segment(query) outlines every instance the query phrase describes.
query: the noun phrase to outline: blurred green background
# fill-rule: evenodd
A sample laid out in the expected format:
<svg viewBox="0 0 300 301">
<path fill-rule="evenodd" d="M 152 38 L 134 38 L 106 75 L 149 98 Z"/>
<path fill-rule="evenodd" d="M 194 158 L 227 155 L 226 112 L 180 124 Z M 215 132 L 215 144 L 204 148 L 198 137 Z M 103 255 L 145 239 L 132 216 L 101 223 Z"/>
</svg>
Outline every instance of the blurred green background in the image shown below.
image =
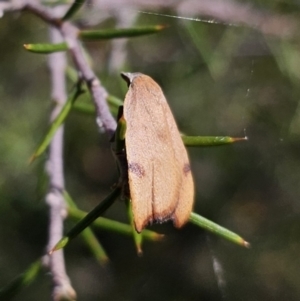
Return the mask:
<svg viewBox="0 0 300 301">
<path fill-rule="evenodd" d="M 100 230 L 96 232 L 110 258 L 110 263 L 104 267 L 98 264 L 79 237 L 65 249 L 68 273 L 80 300 L 256 300 L 300 300 L 300 251 L 300 127 L 299 88 L 300 68 L 299 41 L 291 41 L 263 35 L 257 31 L 245 27 L 203 23 L 142 14 L 138 14 L 135 25 L 168 24 L 168 28 L 158 34 L 131 39 L 127 45 L 126 66 L 119 66 L 120 71 L 108 69 L 112 46 L 110 41 L 84 44 L 94 61 L 93 67 L 108 92 L 123 99 L 127 89 L 126 84 L 119 76 L 119 71 L 142 72 L 153 77 L 163 89 L 182 132 L 189 135 L 212 135 L 247 136 L 249 141 L 227 146 L 188 149 L 196 185 L 195 212 L 204 216 L 242 235 L 253 246 L 248 251 L 205 232 L 190 223 L 180 230 L 173 229 L 172 224 L 156 225 L 150 228 L 167 235 L 163 242 L 144 242 L 144 257 L 138 258 L 132 238 Z M 48 209 L 44 202 L 43 171 L 46 155 L 30 166 L 27 161 L 46 131 L 51 107 L 49 79 L 46 56 L 28 53 L 23 49 L 22 44 L 47 42 L 48 28 L 42 21 L 27 13 L 4 15 L 0 20 L 1 69 L 0 74 L 0 282 L 2 287 L 24 270 L 37 258 L 43 254 L 47 240 Z M 66 121 L 65 158 L 66 186 L 80 208 L 89 211 L 106 195 L 117 180 L 116 166 L 106 136 L 98 133 L 94 117 L 73 112 Z M 43 272 L 34 283 L 22 291 L 14 300 L 50 300 L 51 288 L 50 276 Z M 284 1 L 274 1 L 264 5 L 271 12 L 293 11 L 293 15 L 299 15 L 300 7 Z M 120 221 L 127 222 L 125 205 L 118 201 L 104 216 Z M 219 284 L 213 268 L 217 261 L 222 266 L 225 285 Z M 115 21 L 111 16 L 97 28 L 114 27 Z M 66 229 L 73 225 L 67 220 Z"/>
</svg>

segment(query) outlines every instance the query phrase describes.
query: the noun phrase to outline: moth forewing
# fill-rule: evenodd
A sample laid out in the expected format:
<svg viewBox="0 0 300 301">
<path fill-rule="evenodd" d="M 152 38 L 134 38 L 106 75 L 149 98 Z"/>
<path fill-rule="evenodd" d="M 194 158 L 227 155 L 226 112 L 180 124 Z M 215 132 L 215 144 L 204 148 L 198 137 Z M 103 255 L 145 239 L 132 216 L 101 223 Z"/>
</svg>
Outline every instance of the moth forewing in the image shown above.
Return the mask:
<svg viewBox="0 0 300 301">
<path fill-rule="evenodd" d="M 185 173 L 186 174 L 182 176 L 182 182 L 180 191 L 178 204 L 175 211 L 173 219 L 174 223 L 175 226 L 179 228 L 180 227 L 184 225 L 188 220 L 192 210 L 194 201 L 194 185 L 192 175 L 190 169 L 189 172 Z"/>
<path fill-rule="evenodd" d="M 148 223 L 165 221 L 169 219 L 173 219 L 175 226 L 180 227 L 187 221 L 192 208 L 194 193 L 193 181 L 189 167 L 189 160 L 174 119 L 162 91 L 156 82 L 149 77 L 140 73 L 125 73 L 121 74 L 126 78 L 130 85 L 124 101 L 124 117 L 126 121 L 126 132 L 125 137 L 126 153 L 128 164 L 128 169 L 129 185 L 136 231 L 140 232 Z"/>
<path fill-rule="evenodd" d="M 178 204 L 175 211 L 173 219 L 175 227 L 181 227 L 185 223 L 186 223 L 191 213 L 194 201 L 194 184 L 192 176 L 191 169 L 189 161 L 188 154 L 182 140 L 172 113 L 167 103 L 166 102 L 165 110 L 170 112 L 166 114 L 168 124 L 170 129 L 173 148 L 175 153 L 176 161 L 180 170 L 181 180 Z"/>
</svg>

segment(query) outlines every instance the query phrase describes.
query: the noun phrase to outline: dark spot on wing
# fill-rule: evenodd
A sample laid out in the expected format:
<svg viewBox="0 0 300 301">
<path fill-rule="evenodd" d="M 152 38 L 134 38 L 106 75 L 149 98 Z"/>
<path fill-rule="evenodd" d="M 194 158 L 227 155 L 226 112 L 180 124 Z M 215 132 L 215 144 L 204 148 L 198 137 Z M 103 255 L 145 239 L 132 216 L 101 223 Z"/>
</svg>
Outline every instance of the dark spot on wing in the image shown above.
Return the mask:
<svg viewBox="0 0 300 301">
<path fill-rule="evenodd" d="M 140 178 L 141 178 L 145 175 L 145 171 L 143 167 L 140 164 L 136 163 L 129 163 L 128 166 L 129 173 L 130 172 L 134 174 Z"/>
<path fill-rule="evenodd" d="M 189 163 L 185 163 L 184 167 L 183 168 L 183 172 L 186 177 L 191 171 L 191 168 Z"/>
</svg>

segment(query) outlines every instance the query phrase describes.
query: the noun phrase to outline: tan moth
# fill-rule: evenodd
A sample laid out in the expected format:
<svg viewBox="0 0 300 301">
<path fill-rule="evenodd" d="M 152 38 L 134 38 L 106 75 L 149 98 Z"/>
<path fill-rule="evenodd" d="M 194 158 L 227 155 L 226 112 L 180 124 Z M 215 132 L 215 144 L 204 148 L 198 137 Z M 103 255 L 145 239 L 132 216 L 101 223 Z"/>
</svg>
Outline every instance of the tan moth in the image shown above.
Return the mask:
<svg viewBox="0 0 300 301">
<path fill-rule="evenodd" d="M 123 115 L 126 122 L 126 132 L 125 136 L 126 154 L 128 165 L 129 188 L 134 218 L 135 228 L 139 233 L 148 224 L 155 222 L 163 222 L 171 219 L 176 227 L 181 227 L 187 222 L 193 206 L 194 194 L 194 185 L 188 155 L 182 140 L 172 113 L 160 86 L 149 76 L 139 73 L 122 73 L 122 77 L 127 81 L 129 87 L 124 103 Z"/>
</svg>

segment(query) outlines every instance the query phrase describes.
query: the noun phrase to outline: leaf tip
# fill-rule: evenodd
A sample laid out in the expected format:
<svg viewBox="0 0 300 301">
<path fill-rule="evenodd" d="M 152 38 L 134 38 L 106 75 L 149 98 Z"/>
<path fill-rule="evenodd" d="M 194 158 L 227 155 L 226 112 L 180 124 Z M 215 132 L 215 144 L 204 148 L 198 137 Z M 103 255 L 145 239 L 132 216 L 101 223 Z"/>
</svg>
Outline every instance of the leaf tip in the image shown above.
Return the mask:
<svg viewBox="0 0 300 301">
<path fill-rule="evenodd" d="M 137 255 L 140 257 L 144 256 L 143 255 L 143 251 L 140 244 L 139 246 L 138 244 L 137 249 Z"/>
<path fill-rule="evenodd" d="M 160 241 L 164 239 L 165 235 L 163 234 L 155 233 L 155 235 L 153 235 L 153 240 L 158 241 Z"/>
<path fill-rule="evenodd" d="M 249 249 L 251 248 L 251 244 L 249 242 L 245 241 L 243 241 L 243 246 Z"/>
<path fill-rule="evenodd" d="M 171 26 L 168 25 L 166 24 L 163 25 L 156 25 L 156 30 L 160 31 L 165 29 Z"/>
<path fill-rule="evenodd" d="M 35 154 L 33 155 L 29 158 L 28 163 L 29 165 L 33 163 L 33 162 L 36 158 Z"/>
<path fill-rule="evenodd" d="M 102 265 L 107 265 L 111 262 L 110 261 L 108 257 L 103 257 L 99 258 L 99 260 Z"/>
<path fill-rule="evenodd" d="M 50 255 L 52 255 L 52 253 L 63 248 L 68 244 L 69 240 L 69 238 L 68 237 L 64 237 L 47 253 Z"/>
<path fill-rule="evenodd" d="M 242 137 L 240 137 L 232 138 L 232 142 L 247 141 L 248 141 L 248 137 L 246 136 Z"/>
</svg>

